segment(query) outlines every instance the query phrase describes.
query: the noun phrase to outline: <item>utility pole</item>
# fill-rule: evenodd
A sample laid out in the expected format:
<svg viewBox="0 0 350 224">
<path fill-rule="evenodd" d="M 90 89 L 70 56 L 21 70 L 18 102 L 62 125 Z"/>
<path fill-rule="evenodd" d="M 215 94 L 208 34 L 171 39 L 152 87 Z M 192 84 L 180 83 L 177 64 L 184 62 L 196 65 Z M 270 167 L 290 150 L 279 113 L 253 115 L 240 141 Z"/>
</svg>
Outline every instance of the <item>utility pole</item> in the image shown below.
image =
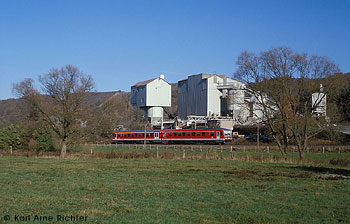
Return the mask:
<svg viewBox="0 0 350 224">
<path fill-rule="evenodd" d="M 144 145 L 146 145 L 146 129 L 147 123 L 145 123 L 145 127 L 144 136 Z"/>
<path fill-rule="evenodd" d="M 257 125 L 257 151 L 259 151 L 259 142 L 260 138 L 259 140 L 260 135 L 259 130 L 259 125 Z"/>
</svg>

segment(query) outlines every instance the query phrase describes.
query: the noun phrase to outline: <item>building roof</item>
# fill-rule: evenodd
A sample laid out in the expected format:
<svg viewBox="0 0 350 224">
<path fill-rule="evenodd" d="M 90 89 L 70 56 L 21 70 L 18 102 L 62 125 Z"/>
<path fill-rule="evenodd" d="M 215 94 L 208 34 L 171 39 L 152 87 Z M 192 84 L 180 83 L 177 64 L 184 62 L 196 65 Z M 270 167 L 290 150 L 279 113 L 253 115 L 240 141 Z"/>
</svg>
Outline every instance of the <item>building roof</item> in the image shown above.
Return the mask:
<svg viewBox="0 0 350 224">
<path fill-rule="evenodd" d="M 227 75 L 219 74 L 213 74 L 203 73 L 199 73 L 201 74 L 197 74 L 188 76 L 188 77 L 192 76 L 196 76 L 200 75 L 202 79 L 207 79 L 214 76 L 220 77 L 224 79 L 226 76 L 227 80 L 230 80 L 239 82 L 244 83 L 240 81 L 232 78 L 227 77 Z M 187 79 L 189 78 L 184 78 L 186 79 L 183 79 L 179 81 L 178 82 L 178 83 L 181 82 L 189 80 Z"/>
<path fill-rule="evenodd" d="M 149 83 L 159 78 L 154 78 L 152 79 L 140 82 L 137 83 L 130 87 L 135 87 L 147 85 Z"/>
<path fill-rule="evenodd" d="M 148 80 L 140 82 L 137 83 L 131 86 L 132 87 L 137 87 L 146 85 L 152 82 L 153 81 L 159 79 L 157 80 L 162 80 L 169 85 L 170 85 L 168 82 L 163 79 L 159 77 L 157 78 L 155 78 Z"/>
</svg>

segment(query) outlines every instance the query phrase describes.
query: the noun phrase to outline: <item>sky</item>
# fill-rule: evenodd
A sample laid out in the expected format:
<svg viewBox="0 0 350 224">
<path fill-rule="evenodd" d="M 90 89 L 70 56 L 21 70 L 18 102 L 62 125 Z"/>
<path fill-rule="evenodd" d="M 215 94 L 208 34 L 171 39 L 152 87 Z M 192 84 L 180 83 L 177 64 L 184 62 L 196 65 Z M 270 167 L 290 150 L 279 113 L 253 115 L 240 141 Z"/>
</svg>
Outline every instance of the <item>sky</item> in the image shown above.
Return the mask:
<svg viewBox="0 0 350 224">
<path fill-rule="evenodd" d="M 230 78 L 237 68 L 236 61 L 241 52 L 247 50 L 257 53 L 279 46 L 286 46 L 298 52 L 306 52 L 312 55 L 326 56 L 338 64 L 342 72 L 350 72 L 350 0 L 277 0 L 273 1 L 263 0 L 258 1 L 220 0 L 130 0 L 121 1 L 115 0 L 0 0 L 0 99 L 14 98 L 11 85 L 22 81 L 26 78 L 31 78 L 37 81 L 39 75 L 45 75 L 53 68 L 59 68 L 68 64 L 75 65 L 84 73 L 92 76 L 96 85 L 95 91 L 130 91 L 130 86 L 138 82 L 154 78 L 164 73 L 166 82 L 174 83 L 190 75 L 202 73 L 227 74 Z"/>
</svg>

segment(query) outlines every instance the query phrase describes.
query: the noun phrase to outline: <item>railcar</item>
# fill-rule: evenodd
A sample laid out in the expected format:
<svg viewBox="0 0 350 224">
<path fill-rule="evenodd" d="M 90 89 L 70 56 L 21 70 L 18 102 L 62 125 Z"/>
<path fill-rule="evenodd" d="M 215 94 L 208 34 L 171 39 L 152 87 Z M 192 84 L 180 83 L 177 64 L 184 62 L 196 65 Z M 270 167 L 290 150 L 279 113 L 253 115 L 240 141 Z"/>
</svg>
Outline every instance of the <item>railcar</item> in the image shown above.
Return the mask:
<svg viewBox="0 0 350 224">
<path fill-rule="evenodd" d="M 222 143 L 232 141 L 232 132 L 228 129 L 219 128 L 217 129 L 177 129 L 155 130 L 139 130 L 121 131 L 117 131 L 113 133 L 113 137 L 112 139 L 113 143 L 141 143 L 145 142 L 150 143 Z"/>
</svg>

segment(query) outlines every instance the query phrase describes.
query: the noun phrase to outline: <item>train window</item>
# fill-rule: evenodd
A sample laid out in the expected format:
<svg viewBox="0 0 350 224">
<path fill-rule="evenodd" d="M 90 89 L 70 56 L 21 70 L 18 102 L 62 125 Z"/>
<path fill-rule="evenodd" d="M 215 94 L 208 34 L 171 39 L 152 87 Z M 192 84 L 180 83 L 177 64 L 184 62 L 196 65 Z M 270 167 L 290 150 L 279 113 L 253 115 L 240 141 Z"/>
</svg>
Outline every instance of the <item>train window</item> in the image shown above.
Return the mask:
<svg viewBox="0 0 350 224">
<path fill-rule="evenodd" d="M 175 138 L 177 135 L 177 133 L 175 131 L 174 134 Z"/>
<path fill-rule="evenodd" d="M 144 137 L 144 133 L 143 134 L 142 132 L 141 137 Z"/>
<path fill-rule="evenodd" d="M 172 132 L 169 132 L 169 136 L 172 136 Z"/>
<path fill-rule="evenodd" d="M 129 132 L 128 137 L 130 137 L 130 133 Z"/>
<path fill-rule="evenodd" d="M 201 135 L 204 136 L 205 136 L 205 132 L 201 132 Z"/>
<path fill-rule="evenodd" d="M 127 137 L 127 134 L 124 134 L 124 137 Z"/>
<path fill-rule="evenodd" d="M 210 136 L 214 136 L 214 132 L 210 132 Z"/>
<path fill-rule="evenodd" d="M 147 132 L 146 137 L 149 137 L 149 133 L 148 134 Z"/>
<path fill-rule="evenodd" d="M 121 137 L 121 134 L 119 132 L 118 137 Z"/>
<path fill-rule="evenodd" d="M 132 132 L 131 137 L 134 137 L 134 134 Z"/>
<path fill-rule="evenodd" d="M 200 132 L 196 132 L 196 136 L 200 136 Z"/>
<path fill-rule="evenodd" d="M 195 132 L 192 132 L 192 136 L 195 136 Z"/>
<path fill-rule="evenodd" d="M 223 131 L 220 131 L 220 136 L 223 137 L 224 136 Z"/>
<path fill-rule="evenodd" d="M 139 137 L 142 137 L 142 133 L 139 133 Z"/>
<path fill-rule="evenodd" d="M 181 137 L 181 132 L 180 133 L 179 131 L 178 136 Z"/>
<path fill-rule="evenodd" d="M 153 133 L 150 133 L 150 136 L 153 137 Z"/>
<path fill-rule="evenodd" d="M 190 136 L 192 134 L 189 132 L 187 132 L 187 136 Z"/>
</svg>

